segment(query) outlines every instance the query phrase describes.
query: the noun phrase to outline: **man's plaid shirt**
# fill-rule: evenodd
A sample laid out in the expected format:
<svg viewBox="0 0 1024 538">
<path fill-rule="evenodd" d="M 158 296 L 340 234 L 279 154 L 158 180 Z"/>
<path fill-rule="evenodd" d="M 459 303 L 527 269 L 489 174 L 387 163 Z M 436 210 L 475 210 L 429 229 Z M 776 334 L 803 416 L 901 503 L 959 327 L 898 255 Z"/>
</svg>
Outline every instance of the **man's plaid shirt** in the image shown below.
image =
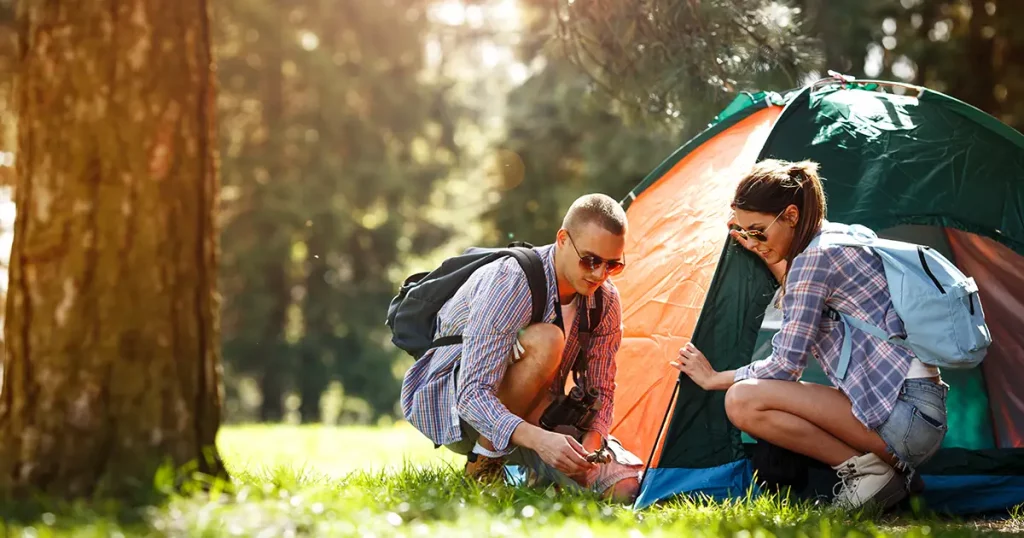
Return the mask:
<svg viewBox="0 0 1024 538">
<path fill-rule="evenodd" d="M 516 261 L 510 257 L 490 264 L 476 271 L 439 312 L 439 329 L 434 338 L 456 334 L 463 334 L 463 343 L 430 350 L 410 368 L 404 379 L 401 398 L 403 413 L 410 423 L 438 445 L 450 444 L 461 439 L 460 418 L 490 441 L 498 452 L 507 452 L 513 432 L 523 419 L 511 413 L 495 396 L 506 369 L 519 331 L 528 326 L 531 316 L 531 294 L 526 276 Z M 597 328 L 592 329 L 587 376 L 590 384 L 597 388 L 604 403 L 591 429 L 607 437 L 612 421 L 616 366 L 614 359 L 621 342 L 621 315 L 619 293 L 609 279 L 603 286 L 603 308 Z M 549 323 L 555 321 L 558 293 L 554 265 L 554 244 L 534 248 L 543 262 L 548 288 L 549 299 L 544 318 Z M 568 332 L 558 379 L 565 379 L 578 352 L 577 330 L 581 317 L 587 315 L 578 298 L 575 322 Z M 594 296 L 586 299 L 586 310 L 595 306 Z"/>
</svg>

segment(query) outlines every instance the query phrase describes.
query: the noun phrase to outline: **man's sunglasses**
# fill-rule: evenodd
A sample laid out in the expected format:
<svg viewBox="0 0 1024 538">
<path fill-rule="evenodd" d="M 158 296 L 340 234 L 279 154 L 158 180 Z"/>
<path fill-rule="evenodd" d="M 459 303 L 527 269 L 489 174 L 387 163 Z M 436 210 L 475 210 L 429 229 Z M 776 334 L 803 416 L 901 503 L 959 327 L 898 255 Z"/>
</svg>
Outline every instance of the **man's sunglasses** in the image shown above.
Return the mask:
<svg viewBox="0 0 1024 538">
<path fill-rule="evenodd" d="M 625 266 L 625 261 L 613 260 L 607 260 L 595 255 L 588 255 L 584 256 L 580 254 L 568 232 L 567 233 L 570 243 L 577 255 L 580 259 L 579 263 L 581 268 L 589 272 L 595 272 L 603 266 L 605 266 L 607 271 L 607 276 L 614 276 L 622 272 Z"/>
</svg>

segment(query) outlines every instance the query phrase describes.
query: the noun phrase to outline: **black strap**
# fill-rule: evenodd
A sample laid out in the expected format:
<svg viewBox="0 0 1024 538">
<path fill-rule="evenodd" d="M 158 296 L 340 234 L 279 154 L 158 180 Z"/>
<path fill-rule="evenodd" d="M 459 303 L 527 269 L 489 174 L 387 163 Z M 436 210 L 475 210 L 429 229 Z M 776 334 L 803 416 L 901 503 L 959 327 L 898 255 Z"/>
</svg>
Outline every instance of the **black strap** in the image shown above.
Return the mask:
<svg viewBox="0 0 1024 538">
<path fill-rule="evenodd" d="M 531 320 L 532 324 L 543 322 L 548 288 L 543 264 L 538 254 L 530 248 L 516 246 L 508 250 L 517 261 L 526 275 L 531 292 L 532 313 Z"/>
<path fill-rule="evenodd" d="M 582 318 L 578 332 L 577 338 L 579 345 L 579 351 L 574 361 L 572 370 L 575 384 L 582 387 L 588 387 L 587 382 L 587 371 L 589 364 L 589 360 L 586 353 L 589 348 L 590 340 L 593 331 L 598 326 L 603 309 L 603 289 L 599 288 L 595 293 L 595 306 L 588 311 L 587 315 Z"/>
<path fill-rule="evenodd" d="M 840 313 L 832 307 L 827 306 L 823 309 L 822 316 L 830 319 L 833 321 L 840 321 L 841 319 Z"/>
<path fill-rule="evenodd" d="M 579 349 L 570 366 L 574 381 L 577 386 L 585 387 L 587 366 L 589 362 L 586 355 L 589 345 L 592 329 L 598 326 L 603 309 L 603 290 L 599 288 L 595 294 L 595 307 L 588 310 L 587 315 L 580 317 L 579 328 L 577 332 L 577 340 L 579 344 Z M 553 300 L 556 314 L 555 324 L 561 328 L 567 338 L 571 328 L 565 328 L 561 310 L 561 305 L 557 297 Z M 560 379 L 559 388 L 565 387 L 565 379 Z"/>
<path fill-rule="evenodd" d="M 514 243 L 508 247 L 509 254 L 516 259 L 526 276 L 531 293 L 531 303 L 532 307 L 531 324 L 541 323 L 544 319 L 544 313 L 548 288 L 543 263 L 538 254 L 525 243 Z M 463 335 L 449 335 L 434 340 L 428 349 L 463 343 Z"/>
<path fill-rule="evenodd" d="M 462 343 L 463 339 L 462 335 L 451 335 L 435 339 L 431 344 L 430 348 L 441 347 Z"/>
</svg>

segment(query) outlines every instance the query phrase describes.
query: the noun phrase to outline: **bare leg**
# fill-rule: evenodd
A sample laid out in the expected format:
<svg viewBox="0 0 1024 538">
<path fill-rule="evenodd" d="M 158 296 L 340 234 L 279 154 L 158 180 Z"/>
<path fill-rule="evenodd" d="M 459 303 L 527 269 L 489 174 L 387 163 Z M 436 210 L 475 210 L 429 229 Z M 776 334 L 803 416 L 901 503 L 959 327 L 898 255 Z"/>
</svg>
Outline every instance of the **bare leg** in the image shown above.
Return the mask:
<svg viewBox="0 0 1024 538">
<path fill-rule="evenodd" d="M 620 481 L 602 493 L 603 497 L 612 501 L 612 502 L 625 504 L 632 503 L 636 498 L 639 492 L 639 480 L 635 478 L 628 478 Z"/>
<path fill-rule="evenodd" d="M 521 359 L 508 368 L 498 389 L 497 398 L 514 414 L 535 425 L 539 425 L 541 414 L 553 400 L 553 396 L 548 389 L 554 381 L 561 363 L 564 346 L 564 339 L 561 330 L 550 324 L 536 324 L 526 329 L 518 339 L 525 350 Z M 615 502 L 628 503 L 635 499 L 639 490 L 639 480 L 631 478 L 620 481 L 603 492 L 602 496 Z M 494 450 L 491 442 L 481 436 L 478 441 L 485 449 Z"/>
<path fill-rule="evenodd" d="M 885 443 L 877 433 L 864 427 L 853 415 L 850 400 L 835 388 L 809 383 L 772 380 L 746 380 L 731 386 L 726 395 L 725 405 L 730 421 L 740 429 L 755 437 L 821 461 L 831 466 L 837 465 L 852 457 L 872 452 L 891 465 L 895 463 L 895 458 L 888 454 Z"/>
<path fill-rule="evenodd" d="M 540 416 L 552 398 L 548 388 L 553 382 L 558 371 L 564 347 L 564 339 L 561 331 L 557 326 L 550 324 L 536 324 L 527 328 L 518 339 L 525 350 L 520 360 L 508 367 L 497 392 L 498 399 L 514 414 L 535 425 L 539 423 Z M 481 436 L 478 441 L 485 449 L 494 450 L 491 441 Z"/>
</svg>

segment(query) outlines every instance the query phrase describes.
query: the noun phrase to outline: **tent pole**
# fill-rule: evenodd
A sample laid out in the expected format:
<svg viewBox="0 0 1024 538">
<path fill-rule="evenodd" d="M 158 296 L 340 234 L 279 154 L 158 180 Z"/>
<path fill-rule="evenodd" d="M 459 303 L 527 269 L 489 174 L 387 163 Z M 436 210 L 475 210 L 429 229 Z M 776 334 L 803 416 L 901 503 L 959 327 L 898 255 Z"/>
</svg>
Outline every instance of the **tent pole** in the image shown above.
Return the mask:
<svg viewBox="0 0 1024 538">
<path fill-rule="evenodd" d="M 642 491 L 643 484 L 646 480 L 648 476 L 648 472 L 653 462 L 654 455 L 656 453 L 664 432 L 668 417 L 675 403 L 680 387 L 681 373 L 675 384 L 672 396 L 664 414 L 663 419 L 648 459 L 645 465 L 643 476 L 640 485 Z"/>
</svg>

